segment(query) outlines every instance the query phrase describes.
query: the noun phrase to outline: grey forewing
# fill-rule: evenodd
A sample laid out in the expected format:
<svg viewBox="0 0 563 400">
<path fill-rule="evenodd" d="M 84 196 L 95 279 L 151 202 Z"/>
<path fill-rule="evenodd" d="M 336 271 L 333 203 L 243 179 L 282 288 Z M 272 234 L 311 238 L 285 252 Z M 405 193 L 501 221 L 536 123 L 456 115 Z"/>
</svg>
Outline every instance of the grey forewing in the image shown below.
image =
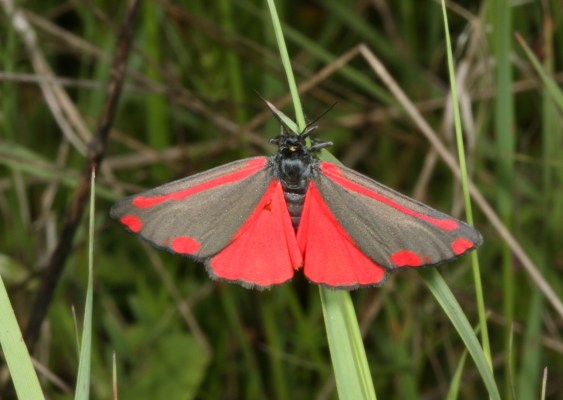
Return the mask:
<svg viewBox="0 0 563 400">
<path fill-rule="evenodd" d="M 195 239 L 203 246 L 192 256 L 201 260 L 211 257 L 226 247 L 254 210 L 271 182 L 275 178 L 271 163 L 267 163 L 265 168 L 250 176 L 237 182 L 224 184 L 195 194 L 178 201 L 168 200 L 149 208 L 138 208 L 132 205 L 132 199 L 139 196 L 151 197 L 167 194 L 194 186 L 237 170 L 250 160 L 246 159 L 227 164 L 187 178 L 179 180 L 131 197 L 116 204 L 111 211 L 112 217 L 119 218 L 125 215 L 136 215 L 144 223 L 139 235 L 159 247 L 170 249 L 170 244 L 173 239 L 180 236 L 187 236 Z"/>
<path fill-rule="evenodd" d="M 151 197 L 169 194 L 180 190 L 199 185 L 228 174 L 238 171 L 252 160 L 260 159 L 264 159 L 267 157 L 252 157 L 231 162 L 202 172 L 164 184 L 153 189 L 129 197 L 116 204 L 116 205 L 136 197 L 141 196 Z"/>
</svg>

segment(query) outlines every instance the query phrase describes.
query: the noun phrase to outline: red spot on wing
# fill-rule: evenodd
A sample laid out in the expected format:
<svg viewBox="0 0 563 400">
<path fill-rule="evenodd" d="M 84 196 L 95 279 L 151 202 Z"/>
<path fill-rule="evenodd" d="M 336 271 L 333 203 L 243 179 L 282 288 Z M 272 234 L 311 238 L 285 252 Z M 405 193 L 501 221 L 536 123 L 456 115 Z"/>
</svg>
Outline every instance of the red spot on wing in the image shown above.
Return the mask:
<svg viewBox="0 0 563 400">
<path fill-rule="evenodd" d="M 247 282 L 261 286 L 268 286 L 285 282 L 293 277 L 294 271 L 302 265 L 302 256 L 297 244 L 294 231 L 284 198 L 283 190 L 279 181 L 273 180 L 269 187 L 258 205 L 228 246 L 211 259 L 210 266 L 216 276 L 227 280 Z"/>
<path fill-rule="evenodd" d="M 462 238 L 459 238 L 452 242 L 451 247 L 452 251 L 457 255 L 461 255 L 462 254 L 466 251 L 474 247 L 475 245 L 474 243 L 466 239 Z"/>
<path fill-rule="evenodd" d="M 405 250 L 401 250 L 391 255 L 391 262 L 395 264 L 398 267 L 408 266 L 411 267 L 417 267 L 423 265 L 424 263 L 420 257 L 415 253 L 411 251 Z"/>
<path fill-rule="evenodd" d="M 346 178 L 343 174 L 341 170 L 337 165 L 325 162 L 321 162 L 321 167 L 324 174 L 331 179 L 345 188 L 368 197 L 394 208 L 399 211 L 407 215 L 413 216 L 428 222 L 435 226 L 444 230 L 449 231 L 457 229 L 458 225 L 457 221 L 450 219 L 437 219 L 420 213 L 401 205 L 386 197 L 380 194 L 370 190 Z"/>
<path fill-rule="evenodd" d="M 331 212 L 315 185 L 310 181 L 297 234 L 297 240 L 304 257 L 304 275 L 313 282 L 333 286 L 347 286 L 376 284 L 384 279 L 385 273 L 383 268 L 375 263 L 359 250 L 342 226 L 338 222 L 336 218 Z"/>
<path fill-rule="evenodd" d="M 120 219 L 120 222 L 133 232 L 137 233 L 141 230 L 142 226 L 142 222 L 137 216 L 131 215 L 126 215 Z"/>
<path fill-rule="evenodd" d="M 265 166 L 267 159 L 263 157 L 252 159 L 237 171 L 221 176 L 198 185 L 164 195 L 151 197 L 139 196 L 133 199 L 133 205 L 139 208 L 149 208 L 168 200 L 178 201 L 205 190 L 213 188 L 224 184 L 237 182 L 254 174 L 260 170 Z"/>
<path fill-rule="evenodd" d="M 186 236 L 179 236 L 172 241 L 170 248 L 177 253 L 184 254 L 193 254 L 197 252 L 201 247 L 200 243 L 194 239 L 190 237 Z"/>
</svg>

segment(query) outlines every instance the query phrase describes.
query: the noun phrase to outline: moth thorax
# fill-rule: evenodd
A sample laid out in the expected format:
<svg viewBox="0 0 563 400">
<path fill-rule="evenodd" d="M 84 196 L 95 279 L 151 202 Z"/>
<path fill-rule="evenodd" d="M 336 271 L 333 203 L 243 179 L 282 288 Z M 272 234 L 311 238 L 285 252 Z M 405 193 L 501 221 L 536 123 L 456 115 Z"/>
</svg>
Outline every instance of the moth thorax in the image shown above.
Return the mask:
<svg viewBox="0 0 563 400">
<path fill-rule="evenodd" d="M 309 177 L 310 170 L 310 164 L 300 157 L 294 158 L 283 158 L 281 161 L 280 170 L 282 179 L 287 181 L 289 183 L 298 183 L 301 179 Z"/>
</svg>

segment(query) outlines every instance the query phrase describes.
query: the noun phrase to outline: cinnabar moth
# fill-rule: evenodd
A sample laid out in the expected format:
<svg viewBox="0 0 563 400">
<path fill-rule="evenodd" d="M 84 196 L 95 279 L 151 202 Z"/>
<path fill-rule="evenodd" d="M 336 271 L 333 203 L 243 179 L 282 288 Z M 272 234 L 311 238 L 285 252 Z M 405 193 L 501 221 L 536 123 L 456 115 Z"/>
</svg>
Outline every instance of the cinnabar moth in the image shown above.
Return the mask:
<svg viewBox="0 0 563 400">
<path fill-rule="evenodd" d="M 306 278 L 312 282 L 339 289 L 348 289 L 382 284 L 390 273 L 405 267 L 435 266 L 452 260 L 481 245 L 482 238 L 479 232 L 467 224 L 397 192 L 351 169 L 314 158 L 315 152 L 332 144 L 312 139 L 310 148 L 305 143 L 317 126 L 309 126 L 301 133 L 293 132 L 282 123 L 281 135 L 271 141 L 279 147 L 273 157 L 257 157 L 240 160 L 188 177 L 124 199 L 112 207 L 111 214 L 131 231 L 157 247 L 190 257 L 205 264 L 211 277 L 243 285 L 248 288 L 262 289 L 288 281 L 293 277 L 295 270 L 302 268 Z"/>
</svg>

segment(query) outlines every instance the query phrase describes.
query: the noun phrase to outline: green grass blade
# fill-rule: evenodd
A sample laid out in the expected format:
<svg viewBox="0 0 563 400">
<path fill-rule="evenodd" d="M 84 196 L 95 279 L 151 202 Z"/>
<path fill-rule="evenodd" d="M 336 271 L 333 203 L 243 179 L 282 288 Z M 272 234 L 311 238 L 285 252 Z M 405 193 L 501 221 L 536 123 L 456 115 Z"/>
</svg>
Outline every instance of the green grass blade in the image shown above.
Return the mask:
<svg viewBox="0 0 563 400">
<path fill-rule="evenodd" d="M 376 396 L 363 343 L 351 298 L 347 291 L 336 291 L 327 289 L 321 286 L 319 287 L 326 329 L 339 397 L 341 399 L 376 399 Z"/>
<path fill-rule="evenodd" d="M 168 106 L 166 98 L 158 94 L 149 94 L 144 97 L 145 105 L 145 112 L 143 116 L 146 122 L 146 131 L 148 142 L 153 149 L 163 149 L 171 144 L 171 127 L 170 129 Z M 161 43 L 163 33 L 159 26 L 162 19 L 162 11 L 157 3 L 150 2 L 144 2 L 144 10 L 142 22 L 145 42 L 144 49 L 153 61 L 156 63 L 162 62 L 163 56 L 160 43 Z M 169 175 L 167 169 L 164 165 L 155 165 L 152 169 L 155 176 L 161 180 L 165 180 Z M 147 72 L 148 77 L 157 81 L 161 79 L 160 73 L 153 68 L 150 64 L 146 64 Z"/>
<path fill-rule="evenodd" d="M 441 306 L 456 329 L 473 359 L 489 393 L 490 398 L 496 400 L 500 400 L 500 394 L 485 354 L 468 320 L 454 296 L 441 276 L 435 269 L 420 270 L 420 273 L 426 284 Z"/>
<path fill-rule="evenodd" d="M 264 322 L 264 325 L 267 342 L 270 348 L 280 349 L 283 345 L 282 343 L 276 310 L 272 302 L 263 302 L 261 305 L 261 315 Z M 286 372 L 286 365 L 282 361 L 280 357 L 272 356 L 269 359 L 269 363 L 272 376 L 272 392 L 275 393 L 275 398 L 279 400 L 287 400 L 291 398 L 291 391 L 287 386 L 288 379 Z"/>
<path fill-rule="evenodd" d="M 75 397 L 78 400 L 89 400 L 90 386 L 91 355 L 92 337 L 92 322 L 93 300 L 93 258 L 95 217 L 95 171 L 93 170 L 91 175 L 90 196 L 90 209 L 88 255 L 88 278 L 84 317 L 82 335 L 82 341 L 80 351 L 80 356 Z"/>
<path fill-rule="evenodd" d="M 456 140 L 458 152 L 462 186 L 466 211 L 466 217 L 469 224 L 473 225 L 473 218 L 472 209 L 468 185 L 468 177 L 465 157 L 464 144 L 461 125 L 461 121 L 456 82 L 452 49 L 449 31 L 449 27 L 445 2 L 442 0 L 442 10 L 444 26 L 450 83 L 452 94 Z M 481 330 L 481 336 L 484 355 L 491 372 L 492 370 L 492 364 L 485 305 L 481 276 L 477 253 L 473 252 L 471 255 L 472 266 L 479 319 L 479 323 Z M 495 389 L 498 390 L 495 383 Z"/>
<path fill-rule="evenodd" d="M 543 68 L 539 66 L 536 58 L 523 41 L 521 37 L 517 37 L 544 83 L 541 91 L 542 99 L 542 158 L 546 160 L 559 158 L 560 153 L 561 129 L 557 106 L 554 99 L 559 95 L 563 101 L 563 96 L 555 84 L 550 90 L 550 76 L 554 70 L 554 46 L 553 25 L 545 23 L 543 29 L 543 51 L 544 55 Z M 545 298 L 539 291 L 532 291 L 529 302 L 529 307 L 525 323 L 525 332 L 522 340 L 517 392 L 521 398 L 532 398 L 536 396 L 537 388 L 541 386 L 542 360 L 544 353 L 542 346 L 537 346 L 542 334 L 544 316 L 547 310 Z M 542 195 L 540 206 L 542 210 L 555 210 L 558 194 L 556 179 L 551 166 L 544 162 L 542 166 Z M 555 231 L 547 224 L 542 226 L 539 265 L 543 273 L 553 262 L 550 250 L 551 245 L 550 238 Z M 555 221 L 561 221 L 560 213 L 550 212 L 551 219 Z"/>
<path fill-rule="evenodd" d="M 549 368 L 545 367 L 543 376 L 542 383 L 541 391 L 540 400 L 545 400 L 546 396 L 547 377 L 548 369 Z"/>
<path fill-rule="evenodd" d="M 18 324 L 3 281 L 0 276 L 0 343 L 17 395 L 19 399 L 44 399 L 44 397 L 27 348 L 22 338 L 22 334 Z"/>
<path fill-rule="evenodd" d="M 280 53 L 282 62 L 286 75 L 295 111 L 296 121 L 300 129 L 304 129 L 306 125 L 304 114 L 301 103 L 291 63 L 283 35 L 280 19 L 279 19 L 275 5 L 274 0 L 268 0 L 268 5 L 270 12 L 277 43 Z"/>
<path fill-rule="evenodd" d="M 560 110 L 563 110 L 563 91 L 559 88 L 557 84 L 544 69 L 540 62 L 526 43 L 522 37 L 518 34 L 515 35 L 519 43 L 524 50 L 527 56 L 532 63 L 536 71 L 542 80 L 545 86 Z"/>
<path fill-rule="evenodd" d="M 118 399 L 118 385 L 117 370 L 116 355 L 115 351 L 113 351 L 112 356 L 112 383 L 113 399 L 116 400 Z"/>
<path fill-rule="evenodd" d="M 229 78 L 228 81 L 230 88 L 231 101 L 236 105 L 235 115 L 236 121 L 241 126 L 245 124 L 248 119 L 245 108 L 241 106 L 245 103 L 244 93 L 245 93 L 241 69 L 240 60 L 236 52 L 230 47 L 234 43 L 229 43 L 230 46 L 226 49 L 224 54 L 227 73 Z M 233 3 L 229 0 L 221 0 L 218 3 L 221 14 L 223 25 L 228 32 L 232 33 L 236 32 L 235 20 L 235 15 L 233 12 Z"/>
<path fill-rule="evenodd" d="M 509 156 L 515 153 L 514 116 L 514 109 L 512 89 L 513 84 L 511 58 L 512 46 L 512 3 L 505 0 L 496 0 L 492 5 L 493 42 L 495 51 L 496 69 L 495 122 L 495 143 L 497 156 L 496 181 L 496 203 L 499 214 L 505 226 L 510 229 L 513 224 L 514 205 L 514 160 Z M 511 324 L 515 317 L 515 279 L 513 271 L 513 254 L 508 244 L 503 243 L 501 251 L 502 257 L 502 278 L 503 312 L 505 320 L 503 341 L 505 352 L 509 354 Z M 509 358 L 504 376 L 505 397 L 509 398 L 511 394 L 510 388 L 511 384 L 510 372 L 512 368 Z"/>
<path fill-rule="evenodd" d="M 461 381 L 467 355 L 467 349 L 465 349 L 462 354 L 459 361 L 458 365 L 454 374 L 451 381 L 450 386 L 446 400 L 455 400 L 458 398 Z"/>
</svg>

